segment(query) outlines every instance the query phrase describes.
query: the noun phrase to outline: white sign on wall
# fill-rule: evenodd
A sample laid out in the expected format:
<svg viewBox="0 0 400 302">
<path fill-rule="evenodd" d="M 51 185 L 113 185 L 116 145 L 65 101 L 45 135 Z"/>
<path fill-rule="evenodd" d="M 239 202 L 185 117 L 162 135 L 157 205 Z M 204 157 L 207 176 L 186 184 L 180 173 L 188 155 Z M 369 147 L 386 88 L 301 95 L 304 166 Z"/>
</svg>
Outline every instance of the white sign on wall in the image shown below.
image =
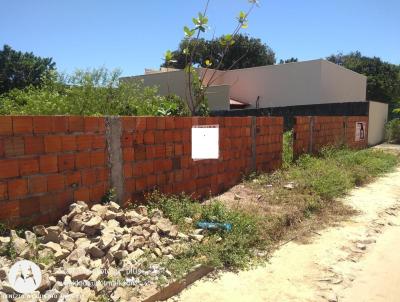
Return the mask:
<svg viewBox="0 0 400 302">
<path fill-rule="evenodd" d="M 360 141 L 365 140 L 366 130 L 366 122 L 356 122 L 355 137 L 355 141 Z"/>
<path fill-rule="evenodd" d="M 192 160 L 211 159 L 219 159 L 219 125 L 199 125 L 192 127 Z"/>
</svg>

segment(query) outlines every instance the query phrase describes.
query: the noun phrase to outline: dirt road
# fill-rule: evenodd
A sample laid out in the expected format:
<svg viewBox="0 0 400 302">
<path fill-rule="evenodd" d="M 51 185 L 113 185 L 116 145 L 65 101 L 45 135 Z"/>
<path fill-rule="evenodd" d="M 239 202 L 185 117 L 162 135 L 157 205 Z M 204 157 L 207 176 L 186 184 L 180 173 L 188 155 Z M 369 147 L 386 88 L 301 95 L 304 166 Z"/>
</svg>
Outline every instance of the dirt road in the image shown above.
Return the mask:
<svg viewBox="0 0 400 302">
<path fill-rule="evenodd" d="M 178 301 L 228 302 L 257 301 L 342 301 L 395 302 L 400 301 L 400 167 L 396 171 L 381 178 L 365 187 L 354 189 L 343 201 L 358 210 L 360 214 L 347 221 L 319 232 L 320 235 L 315 235 L 310 244 L 288 243 L 274 253 L 268 264 L 250 270 L 237 273 L 224 273 L 214 280 L 210 279 L 200 280 L 176 297 Z"/>
</svg>

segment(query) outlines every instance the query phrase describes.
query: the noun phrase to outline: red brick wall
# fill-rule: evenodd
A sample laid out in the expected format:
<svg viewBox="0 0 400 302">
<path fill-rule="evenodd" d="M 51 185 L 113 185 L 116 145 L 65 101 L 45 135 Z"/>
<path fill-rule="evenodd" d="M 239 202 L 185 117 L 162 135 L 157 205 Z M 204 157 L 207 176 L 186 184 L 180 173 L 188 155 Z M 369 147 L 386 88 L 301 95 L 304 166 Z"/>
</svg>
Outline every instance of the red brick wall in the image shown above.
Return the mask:
<svg viewBox="0 0 400 302">
<path fill-rule="evenodd" d="M 163 193 L 180 193 L 185 192 L 199 198 L 224 191 L 240 181 L 243 175 L 250 172 L 252 168 L 252 138 L 251 133 L 252 117 L 218 117 L 196 118 L 169 117 L 165 118 L 149 117 L 122 117 L 123 133 L 121 140 L 124 161 L 125 197 L 133 200 L 141 197 L 142 193 L 156 187 Z M 262 171 L 269 171 L 281 165 L 283 118 L 257 118 L 256 149 L 256 169 Z M 195 125 L 213 125 L 218 123 L 220 131 L 220 158 L 216 160 L 206 160 L 194 161 L 191 157 L 191 127 Z"/>
<path fill-rule="evenodd" d="M 187 193 L 199 198 L 224 191 L 239 182 L 243 176 L 253 170 L 270 171 L 279 167 L 281 163 L 282 149 L 283 119 L 264 117 L 209 117 L 205 118 L 163 117 L 120 117 L 121 140 L 112 140 L 111 125 L 112 121 L 106 117 L 52 116 L 0 116 L 0 220 L 12 224 L 33 224 L 54 222 L 64 214 L 71 203 L 78 200 L 84 200 L 90 203 L 99 202 L 106 192 L 121 181 L 111 175 L 122 175 L 123 183 L 120 187 L 123 195 L 121 202 L 133 201 L 143 197 L 144 193 L 156 188 L 165 193 Z M 207 160 L 193 161 L 191 157 L 191 129 L 193 125 L 213 125 L 218 123 L 220 131 L 220 158 L 216 160 Z M 111 145 L 115 147 L 115 141 L 121 144 L 117 149 L 121 154 L 122 171 L 109 159 L 113 156 L 107 153 Z"/>
<path fill-rule="evenodd" d="M 358 149 L 367 147 L 368 139 L 367 141 L 368 117 L 366 116 L 354 116 L 348 117 L 344 116 L 302 116 L 300 117 L 295 117 L 294 132 L 294 138 L 293 147 L 294 157 L 297 157 L 305 153 L 318 153 L 324 146 L 338 146 L 344 144 L 351 148 L 356 148 Z M 367 126 L 364 140 L 357 142 L 355 140 L 355 136 L 356 122 L 366 122 Z"/>
<path fill-rule="evenodd" d="M 0 221 L 5 221 L 11 223 L 18 222 L 26 224 L 37 223 L 47 223 L 60 217 L 66 210 L 69 204 L 75 200 L 99 200 L 108 189 L 108 175 L 105 132 L 105 119 L 96 117 L 34 116 L 0 116 Z"/>
</svg>

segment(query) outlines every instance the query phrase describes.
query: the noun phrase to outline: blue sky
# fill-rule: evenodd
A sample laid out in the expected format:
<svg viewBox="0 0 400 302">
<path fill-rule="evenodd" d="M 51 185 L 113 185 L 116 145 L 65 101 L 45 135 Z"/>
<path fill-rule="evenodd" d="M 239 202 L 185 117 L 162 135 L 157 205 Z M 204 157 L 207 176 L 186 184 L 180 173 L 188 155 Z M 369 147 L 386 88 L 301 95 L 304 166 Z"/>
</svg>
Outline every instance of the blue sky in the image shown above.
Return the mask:
<svg viewBox="0 0 400 302">
<path fill-rule="evenodd" d="M 129 0 L 108 1 L 100 0 L 2 0 L 0 14 L 0 44 L 10 44 L 15 50 L 32 51 L 37 55 L 53 57 L 60 71 L 70 72 L 77 68 L 83 68 L 105 66 L 109 68 L 121 68 L 124 75 L 142 74 L 145 67 L 154 68 L 159 67 L 164 52 L 168 49 L 175 49 L 183 35 L 182 26 L 191 24 L 191 18 L 204 7 L 205 0 L 149 0 L 145 1 Z M 278 59 L 285 59 L 293 56 L 303 60 L 323 58 L 333 53 L 360 50 L 364 55 L 379 56 L 389 62 L 400 64 L 400 0 L 261 0 L 261 6 L 253 11 L 249 19 L 249 27 L 245 32 L 252 36 L 260 38 L 274 50 Z M 248 0 L 211 0 L 209 14 L 211 29 L 208 35 L 219 35 L 231 32 L 235 24 L 235 18 L 239 11 L 248 8 Z"/>
</svg>

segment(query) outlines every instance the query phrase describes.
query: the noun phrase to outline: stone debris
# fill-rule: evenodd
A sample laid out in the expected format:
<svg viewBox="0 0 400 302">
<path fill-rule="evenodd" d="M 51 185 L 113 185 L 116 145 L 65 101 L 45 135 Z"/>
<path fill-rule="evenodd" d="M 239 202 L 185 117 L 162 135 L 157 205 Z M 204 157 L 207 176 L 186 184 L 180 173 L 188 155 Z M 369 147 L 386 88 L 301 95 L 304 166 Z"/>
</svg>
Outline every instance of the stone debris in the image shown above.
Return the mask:
<svg viewBox="0 0 400 302">
<path fill-rule="evenodd" d="M 0 294 L 16 294 L 7 281 L 7 275 L 10 268 L 17 260 L 28 259 L 38 264 L 42 271 L 42 282 L 37 291 L 42 295 L 38 301 L 52 302 L 59 301 L 92 301 L 93 297 L 103 296 L 108 297 L 113 301 L 136 301 L 132 292 L 138 292 L 160 279 L 172 278 L 171 273 L 161 266 L 162 261 L 172 259 L 189 248 L 191 242 L 201 242 L 204 237 L 203 230 L 195 230 L 190 234 L 179 233 L 177 227 L 157 209 L 150 211 L 144 206 L 139 206 L 135 209 L 124 210 L 117 204 L 113 202 L 103 205 L 97 204 L 89 208 L 86 203 L 80 201 L 70 205 L 68 214 L 64 215 L 56 225 L 47 227 L 40 225 L 33 227 L 32 231 L 26 231 L 23 238 L 12 229 L 9 236 L 0 237 L 0 262 L 2 266 L 0 270 Z M 109 285 L 99 282 L 106 280 L 123 280 L 134 286 Z M 184 220 L 188 224 L 193 224 L 193 219 L 188 217 Z M 9 253 L 11 249 L 16 258 L 11 260 Z M 21 296 L 10 301 L 23 301 Z"/>
</svg>

